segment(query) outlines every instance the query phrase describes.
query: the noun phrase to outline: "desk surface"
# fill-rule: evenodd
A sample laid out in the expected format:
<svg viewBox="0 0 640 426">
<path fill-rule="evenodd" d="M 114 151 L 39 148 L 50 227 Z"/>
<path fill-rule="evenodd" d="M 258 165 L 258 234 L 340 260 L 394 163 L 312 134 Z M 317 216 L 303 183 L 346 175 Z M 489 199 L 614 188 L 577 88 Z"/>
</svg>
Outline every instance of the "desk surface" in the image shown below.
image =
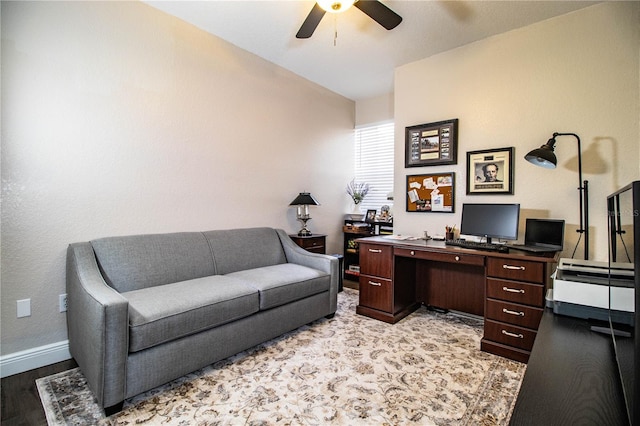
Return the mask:
<svg viewBox="0 0 640 426">
<path fill-rule="evenodd" d="M 512 249 L 507 253 L 502 253 L 494 251 L 470 249 L 454 246 L 446 245 L 444 241 L 426 240 L 422 239 L 412 240 L 406 240 L 396 239 L 390 236 L 377 236 L 375 237 L 369 237 L 358 239 L 358 241 L 380 244 L 391 245 L 395 247 L 404 247 L 412 249 L 428 251 L 438 251 L 459 252 L 472 253 L 478 255 L 507 258 L 518 258 L 537 261 L 554 262 L 559 253 L 542 253 L 538 254 Z"/>
<path fill-rule="evenodd" d="M 588 321 L 553 314 L 551 310 L 546 309 L 540 324 L 525 375 L 509 425 L 606 425 L 610 426 L 627 424 L 622 392 L 610 336 L 591 331 Z"/>
</svg>

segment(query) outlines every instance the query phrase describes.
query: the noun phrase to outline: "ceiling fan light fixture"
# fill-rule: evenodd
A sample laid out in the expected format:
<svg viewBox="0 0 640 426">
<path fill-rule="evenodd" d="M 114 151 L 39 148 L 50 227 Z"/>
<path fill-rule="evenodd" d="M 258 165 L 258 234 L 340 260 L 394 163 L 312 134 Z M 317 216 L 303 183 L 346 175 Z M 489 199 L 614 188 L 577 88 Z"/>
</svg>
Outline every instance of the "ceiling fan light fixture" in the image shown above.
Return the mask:
<svg viewBox="0 0 640 426">
<path fill-rule="evenodd" d="M 318 0 L 317 3 L 321 8 L 327 12 L 332 13 L 341 13 L 349 9 L 357 0 Z"/>
</svg>

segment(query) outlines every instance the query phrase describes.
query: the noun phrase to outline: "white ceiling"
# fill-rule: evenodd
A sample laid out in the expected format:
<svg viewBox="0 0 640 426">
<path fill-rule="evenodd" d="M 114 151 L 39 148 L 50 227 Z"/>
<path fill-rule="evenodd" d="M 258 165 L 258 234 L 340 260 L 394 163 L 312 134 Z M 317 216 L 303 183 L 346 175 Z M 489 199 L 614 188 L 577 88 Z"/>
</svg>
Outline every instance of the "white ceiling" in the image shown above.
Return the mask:
<svg viewBox="0 0 640 426">
<path fill-rule="evenodd" d="M 445 51 L 482 39 L 598 3 L 598 1 L 467 1 L 418 0 L 406 1 L 383 0 L 384 4 L 403 17 L 403 23 L 389 32 L 355 7 L 339 15 L 326 13 L 311 39 L 296 39 L 295 34 L 314 5 L 314 1 L 246 1 L 242 0 L 228 1 L 150 1 L 145 2 L 320 85 L 353 100 L 365 99 L 393 92 L 394 68 Z M 334 46 L 334 30 L 338 30 Z"/>
</svg>

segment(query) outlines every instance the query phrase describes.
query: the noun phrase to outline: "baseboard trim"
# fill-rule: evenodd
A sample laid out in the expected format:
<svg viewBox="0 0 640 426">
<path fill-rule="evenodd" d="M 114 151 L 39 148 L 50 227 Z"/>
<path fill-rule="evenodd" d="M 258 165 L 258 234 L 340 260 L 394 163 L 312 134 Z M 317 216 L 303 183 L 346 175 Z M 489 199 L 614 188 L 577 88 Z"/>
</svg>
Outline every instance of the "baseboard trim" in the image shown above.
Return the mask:
<svg viewBox="0 0 640 426">
<path fill-rule="evenodd" d="M 63 341 L 30 349 L 10 354 L 0 357 L 0 375 L 2 378 L 27 371 L 44 366 L 71 359 L 71 355 L 69 351 L 69 340 Z"/>
</svg>

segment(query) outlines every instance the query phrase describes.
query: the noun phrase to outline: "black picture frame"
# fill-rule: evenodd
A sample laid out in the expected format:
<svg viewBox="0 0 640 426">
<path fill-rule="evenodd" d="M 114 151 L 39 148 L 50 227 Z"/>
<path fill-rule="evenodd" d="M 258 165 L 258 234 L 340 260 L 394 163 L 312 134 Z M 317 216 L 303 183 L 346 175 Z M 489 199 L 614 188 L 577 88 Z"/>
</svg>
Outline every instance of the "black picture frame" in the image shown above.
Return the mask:
<svg viewBox="0 0 640 426">
<path fill-rule="evenodd" d="M 458 119 L 452 119 L 448 120 L 412 126 L 405 128 L 405 167 L 415 167 L 457 164 L 458 128 Z"/>
<path fill-rule="evenodd" d="M 466 195 L 484 195 L 488 194 L 499 195 L 514 195 L 514 159 L 515 147 L 501 148 L 484 150 L 472 151 L 467 152 L 467 180 Z"/>
<path fill-rule="evenodd" d="M 408 175 L 406 185 L 407 190 L 406 195 L 406 212 L 432 213 L 455 213 L 455 172 L 444 172 L 442 173 L 426 174 Z"/>
<path fill-rule="evenodd" d="M 365 216 L 365 221 L 368 222 L 375 222 L 375 219 L 377 210 L 375 209 L 368 209 Z"/>
</svg>

